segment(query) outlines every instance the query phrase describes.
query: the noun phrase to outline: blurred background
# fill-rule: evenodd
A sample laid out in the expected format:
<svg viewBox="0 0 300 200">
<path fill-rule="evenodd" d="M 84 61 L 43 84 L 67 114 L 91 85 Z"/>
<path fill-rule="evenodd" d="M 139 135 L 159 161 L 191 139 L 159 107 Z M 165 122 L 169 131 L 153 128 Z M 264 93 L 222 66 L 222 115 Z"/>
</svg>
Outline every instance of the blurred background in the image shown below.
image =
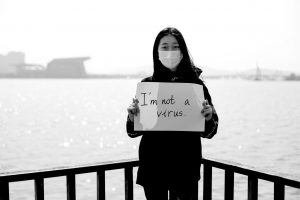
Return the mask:
<svg viewBox="0 0 300 200">
<path fill-rule="evenodd" d="M 30 0 L 26 1 L 16 0 L 1 0 L 0 11 L 0 28 L 1 32 L 0 43 L 0 75 L 5 76 L 9 71 L 3 69 L 3 56 L 11 56 L 18 60 L 17 64 L 22 64 L 23 68 L 40 70 L 47 67 L 49 63 L 55 59 L 76 58 L 84 62 L 87 74 L 126 74 L 152 74 L 152 49 L 155 38 L 159 31 L 168 26 L 176 27 L 182 32 L 195 63 L 205 69 L 208 76 L 230 75 L 238 73 L 253 73 L 253 69 L 259 67 L 266 70 L 265 74 L 289 75 L 293 73 L 299 73 L 300 32 L 299 13 L 300 3 L 295 0 L 269 0 L 255 1 L 241 0 L 184 1 L 144 1 L 132 0 L 126 1 L 114 0 L 110 1 L 82 0 L 56 0 L 48 1 Z M 10 54 L 13 52 L 19 52 L 19 54 Z"/>
</svg>

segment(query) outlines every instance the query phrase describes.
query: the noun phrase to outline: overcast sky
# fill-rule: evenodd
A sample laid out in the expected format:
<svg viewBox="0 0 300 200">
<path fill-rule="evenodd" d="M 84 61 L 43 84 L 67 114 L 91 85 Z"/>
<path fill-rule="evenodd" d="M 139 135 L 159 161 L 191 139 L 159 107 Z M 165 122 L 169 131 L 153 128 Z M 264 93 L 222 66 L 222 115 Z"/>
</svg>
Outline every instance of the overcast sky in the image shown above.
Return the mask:
<svg viewBox="0 0 300 200">
<path fill-rule="evenodd" d="M 10 51 L 21 51 L 26 53 L 26 63 L 36 63 L 45 65 L 54 58 L 90 56 L 91 60 L 85 62 L 89 72 L 96 73 L 132 73 L 140 71 L 152 72 L 152 49 L 155 38 L 159 31 L 168 26 L 176 27 L 182 32 L 195 63 L 199 66 L 229 70 L 242 70 L 255 67 L 257 62 L 263 68 L 285 70 L 300 71 L 300 0 L 197 0 L 193 1 L 187 0 L 98 0 L 0 0 L 0 54 L 6 54 Z"/>
</svg>

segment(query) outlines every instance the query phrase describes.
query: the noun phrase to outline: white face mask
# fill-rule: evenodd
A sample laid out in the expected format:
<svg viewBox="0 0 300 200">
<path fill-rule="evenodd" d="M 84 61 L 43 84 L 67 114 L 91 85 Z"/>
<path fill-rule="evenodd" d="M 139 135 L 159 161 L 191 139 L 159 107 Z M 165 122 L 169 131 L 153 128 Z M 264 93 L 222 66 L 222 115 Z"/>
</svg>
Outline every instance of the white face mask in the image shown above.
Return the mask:
<svg viewBox="0 0 300 200">
<path fill-rule="evenodd" d="M 159 59 L 165 67 L 169 68 L 171 70 L 177 69 L 176 68 L 180 62 L 182 58 L 182 55 L 180 50 L 170 51 L 160 51 L 160 50 L 158 51 L 159 55 Z"/>
</svg>

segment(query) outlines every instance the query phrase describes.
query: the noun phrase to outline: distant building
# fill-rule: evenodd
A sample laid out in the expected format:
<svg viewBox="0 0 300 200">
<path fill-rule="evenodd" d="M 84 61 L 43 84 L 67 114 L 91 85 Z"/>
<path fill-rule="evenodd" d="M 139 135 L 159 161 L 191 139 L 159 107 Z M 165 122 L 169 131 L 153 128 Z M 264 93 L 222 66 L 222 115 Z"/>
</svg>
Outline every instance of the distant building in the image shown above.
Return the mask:
<svg viewBox="0 0 300 200">
<path fill-rule="evenodd" d="M 47 77 L 56 78 L 75 78 L 86 77 L 86 72 L 84 64 L 84 60 L 85 61 L 91 58 L 88 57 L 80 57 L 76 58 L 65 58 L 55 59 L 48 63 L 46 69 L 46 75 Z"/>
<path fill-rule="evenodd" d="M 45 77 L 45 67 L 43 65 L 37 64 L 33 64 L 26 63 L 22 64 L 16 65 L 17 69 L 17 77 L 24 78 L 41 78 Z"/>
<path fill-rule="evenodd" d="M 0 77 L 13 76 L 17 76 L 18 70 L 18 66 L 23 65 L 24 65 L 25 61 L 25 54 L 22 52 L 10 52 L 6 55 L 0 55 Z"/>
</svg>

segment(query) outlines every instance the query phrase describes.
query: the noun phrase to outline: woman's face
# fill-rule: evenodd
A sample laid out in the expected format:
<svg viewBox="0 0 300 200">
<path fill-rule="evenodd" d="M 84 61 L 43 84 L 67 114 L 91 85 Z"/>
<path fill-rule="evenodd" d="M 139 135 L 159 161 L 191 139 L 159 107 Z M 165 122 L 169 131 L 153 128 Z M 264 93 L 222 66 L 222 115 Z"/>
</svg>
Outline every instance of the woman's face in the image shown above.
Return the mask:
<svg viewBox="0 0 300 200">
<path fill-rule="evenodd" d="M 171 35 L 168 35 L 161 38 L 158 48 L 159 51 L 175 51 L 179 50 L 180 52 L 180 48 L 178 42 L 175 37 Z"/>
<path fill-rule="evenodd" d="M 158 48 L 158 55 L 159 59 L 164 66 L 170 70 L 174 72 L 177 70 L 177 66 L 178 66 L 182 59 L 182 56 L 178 42 L 175 37 L 171 35 L 168 35 L 161 38 Z"/>
</svg>

